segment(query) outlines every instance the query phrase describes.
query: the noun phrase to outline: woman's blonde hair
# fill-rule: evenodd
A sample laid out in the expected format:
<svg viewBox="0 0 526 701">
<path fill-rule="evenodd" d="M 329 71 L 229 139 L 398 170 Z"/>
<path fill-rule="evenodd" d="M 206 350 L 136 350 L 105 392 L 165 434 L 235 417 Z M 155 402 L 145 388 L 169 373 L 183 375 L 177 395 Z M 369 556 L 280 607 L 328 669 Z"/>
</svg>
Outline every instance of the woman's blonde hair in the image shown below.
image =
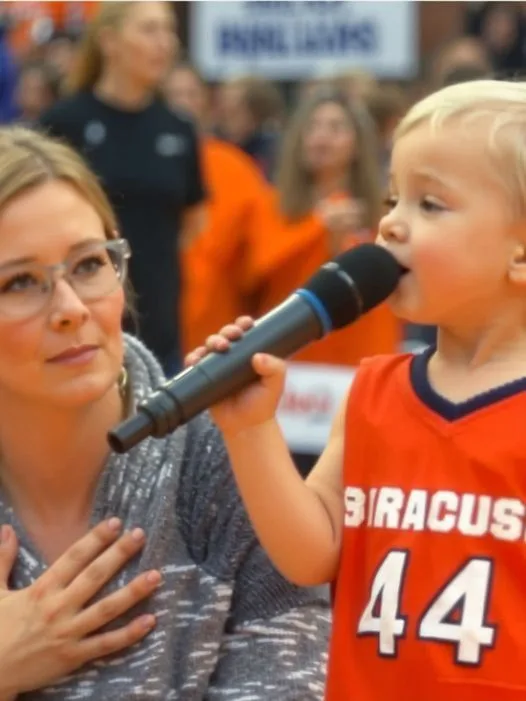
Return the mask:
<svg viewBox="0 0 526 701">
<path fill-rule="evenodd" d="M 59 180 L 73 186 L 78 192 L 96 211 L 102 222 L 107 240 L 119 237 L 117 219 L 110 203 L 97 178 L 84 161 L 73 149 L 59 141 L 35 131 L 22 127 L 0 127 L 0 214 L 10 201 L 29 190 L 50 181 Z M 136 326 L 135 295 L 129 277 L 125 283 L 126 308 L 125 312 Z"/>
<path fill-rule="evenodd" d="M 106 29 L 119 29 L 127 17 L 130 11 L 137 3 L 133 1 L 113 1 L 109 2 L 101 2 L 99 10 L 95 16 L 88 24 L 85 30 L 78 50 L 73 69 L 65 84 L 65 91 L 72 93 L 91 89 L 101 76 L 104 60 L 100 45 L 100 32 Z"/>
<path fill-rule="evenodd" d="M 115 238 L 118 226 L 114 212 L 97 178 L 77 153 L 67 145 L 40 133 L 23 127 L 0 127 L 0 212 L 14 198 L 28 190 L 46 182 L 54 180 L 62 180 L 73 186 L 93 207 L 101 219 L 108 239 Z"/>
<path fill-rule="evenodd" d="M 487 148 L 494 165 L 494 174 L 509 192 L 521 215 L 526 215 L 526 83 L 508 81 L 486 80 L 475 80 L 468 82 L 449 86 L 427 96 L 412 107 L 398 125 L 394 134 L 395 141 L 420 125 L 428 124 L 434 133 L 448 122 L 455 121 L 460 127 L 466 127 L 466 136 L 470 135 L 470 130 L 475 122 L 483 122 L 488 128 Z"/>
<path fill-rule="evenodd" d="M 304 131 L 314 112 L 322 105 L 332 103 L 339 105 L 345 113 L 356 135 L 355 147 L 356 153 L 348 171 L 348 188 L 353 197 L 363 200 L 366 209 L 364 225 L 374 231 L 379 221 L 381 210 L 381 193 L 380 186 L 381 178 L 378 161 L 378 148 L 375 128 L 370 116 L 361 104 L 354 105 L 339 91 L 332 88 L 321 87 L 303 101 L 292 118 L 286 131 L 280 155 L 276 182 L 279 193 L 280 208 L 284 215 L 291 219 L 297 219 L 309 213 L 315 204 L 312 184 L 312 176 L 304 165 L 302 156 Z"/>
</svg>

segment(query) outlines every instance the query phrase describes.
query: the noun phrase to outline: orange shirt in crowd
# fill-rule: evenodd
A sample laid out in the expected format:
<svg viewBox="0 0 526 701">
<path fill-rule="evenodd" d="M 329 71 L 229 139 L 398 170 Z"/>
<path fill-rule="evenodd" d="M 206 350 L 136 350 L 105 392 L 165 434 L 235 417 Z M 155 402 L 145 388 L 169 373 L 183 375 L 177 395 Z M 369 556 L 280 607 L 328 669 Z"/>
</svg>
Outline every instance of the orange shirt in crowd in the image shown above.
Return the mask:
<svg viewBox="0 0 526 701">
<path fill-rule="evenodd" d="M 185 353 L 200 345 L 209 334 L 216 332 L 224 325 L 233 321 L 240 315 L 253 312 L 250 301 L 250 285 L 246 278 L 245 260 L 247 251 L 248 231 L 252 229 L 257 202 L 262 199 L 269 187 L 252 160 L 237 148 L 211 136 L 201 138 L 201 151 L 203 176 L 208 195 L 206 228 L 199 237 L 181 251 L 182 286 L 181 305 L 182 342 Z"/>
<path fill-rule="evenodd" d="M 257 290 L 257 315 L 260 316 L 281 302 L 292 292 L 306 282 L 319 267 L 335 256 L 330 247 L 330 235 L 320 217 L 314 211 L 296 221 L 290 221 L 280 213 L 277 201 L 277 193 L 272 192 L 265 199 L 256 218 L 249 249 L 251 283 Z M 293 359 L 297 361 L 344 366 L 355 366 L 363 357 L 396 351 L 401 339 L 401 325 L 385 304 L 380 306 L 350 326 L 333 333 L 296 354 Z M 360 237 L 349 235 L 345 244 L 354 245 L 364 241 Z"/>
<path fill-rule="evenodd" d="M 13 19 L 13 26 L 9 33 L 9 43 L 15 55 L 23 57 L 35 43 L 39 21 L 51 20 L 53 30 L 64 30 L 73 24 L 78 25 L 90 20 L 98 9 L 99 2 L 93 1 L 79 2 L 65 1 L 39 1 L 25 0 L 21 2 L 2 3 L 2 10 Z"/>
</svg>

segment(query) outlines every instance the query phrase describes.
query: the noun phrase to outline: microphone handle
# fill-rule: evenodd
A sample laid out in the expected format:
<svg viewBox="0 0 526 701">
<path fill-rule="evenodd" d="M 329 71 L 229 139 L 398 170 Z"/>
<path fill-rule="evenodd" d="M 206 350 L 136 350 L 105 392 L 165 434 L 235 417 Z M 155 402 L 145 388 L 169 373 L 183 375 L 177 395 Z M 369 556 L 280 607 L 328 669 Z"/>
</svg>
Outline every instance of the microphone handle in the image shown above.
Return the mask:
<svg viewBox="0 0 526 701">
<path fill-rule="evenodd" d="M 324 336 L 327 328 L 315 309 L 317 300 L 310 301 L 310 294 L 302 294 L 303 290 L 292 295 L 280 305 L 256 322 L 253 328 L 246 332 L 240 340 L 232 342 L 228 351 L 221 353 L 210 353 L 197 364 L 185 370 L 164 384 L 138 406 L 138 413 L 118 426 L 108 436 L 111 447 L 118 452 L 125 452 L 149 435 L 160 438 L 166 435 L 216 403 L 239 391 L 259 377 L 252 368 L 251 359 L 255 353 L 262 352 L 285 358 L 309 343 Z"/>
<path fill-rule="evenodd" d="M 182 417 L 185 422 L 221 400 L 239 391 L 259 378 L 253 369 L 251 361 L 253 355 L 259 352 L 272 354 L 278 357 L 285 358 L 323 335 L 322 325 L 308 302 L 302 297 L 294 295 L 263 317 L 238 341 L 232 342 L 229 350 L 223 353 L 211 353 L 195 366 L 187 370 L 172 383 L 168 383 L 163 387 L 168 393 L 173 385 L 174 397 L 184 407 Z M 188 375 L 188 385 L 182 382 L 185 373 Z M 193 374 L 199 375 L 199 379 L 190 379 Z M 194 383 L 199 383 L 198 390 Z"/>
</svg>

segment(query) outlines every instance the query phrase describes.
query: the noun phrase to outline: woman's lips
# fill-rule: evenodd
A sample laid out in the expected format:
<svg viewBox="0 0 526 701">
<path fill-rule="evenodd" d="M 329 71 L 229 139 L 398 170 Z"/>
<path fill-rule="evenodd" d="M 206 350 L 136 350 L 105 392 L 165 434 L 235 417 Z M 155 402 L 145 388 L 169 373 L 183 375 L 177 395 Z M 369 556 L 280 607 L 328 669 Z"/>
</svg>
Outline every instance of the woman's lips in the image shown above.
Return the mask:
<svg viewBox="0 0 526 701">
<path fill-rule="evenodd" d="M 98 346 L 92 345 L 83 345 L 79 346 L 74 346 L 67 349 L 61 353 L 49 359 L 48 362 L 58 364 L 58 363 L 67 364 L 81 364 L 92 360 L 98 350 Z"/>
</svg>

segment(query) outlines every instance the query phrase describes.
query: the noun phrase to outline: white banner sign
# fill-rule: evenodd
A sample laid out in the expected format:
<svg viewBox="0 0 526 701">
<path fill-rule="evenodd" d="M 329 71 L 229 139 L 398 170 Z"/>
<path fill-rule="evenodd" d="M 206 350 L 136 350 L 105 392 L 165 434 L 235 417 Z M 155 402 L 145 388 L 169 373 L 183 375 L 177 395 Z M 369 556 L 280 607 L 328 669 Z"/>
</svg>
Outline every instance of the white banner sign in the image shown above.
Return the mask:
<svg viewBox="0 0 526 701">
<path fill-rule="evenodd" d="M 322 452 L 326 444 L 335 414 L 348 392 L 354 376 L 354 370 L 350 368 L 304 363 L 290 363 L 288 366 L 285 389 L 278 412 L 278 420 L 289 447 L 292 451 L 317 454 Z"/>
<path fill-rule="evenodd" d="M 355 368 L 328 365 L 290 362 L 287 366 L 287 372 L 285 390 L 278 410 L 278 420 L 289 447 L 292 451 L 305 453 L 320 454 L 326 446 L 333 420 L 353 381 L 355 373 Z M 427 344 L 416 340 L 402 342 L 400 349 L 401 353 L 420 353 L 429 348 Z"/>
<path fill-rule="evenodd" d="M 313 1 L 290 0 L 275 2 L 233 0 L 229 2 L 206 0 L 191 3 L 190 28 L 190 52 L 193 61 L 207 79 L 219 79 L 238 74 L 254 73 L 278 80 L 293 80 L 357 68 L 367 70 L 383 78 L 409 78 L 416 74 L 418 59 L 417 3 L 411 0 L 399 0 L 391 2 L 331 0 Z"/>
</svg>

